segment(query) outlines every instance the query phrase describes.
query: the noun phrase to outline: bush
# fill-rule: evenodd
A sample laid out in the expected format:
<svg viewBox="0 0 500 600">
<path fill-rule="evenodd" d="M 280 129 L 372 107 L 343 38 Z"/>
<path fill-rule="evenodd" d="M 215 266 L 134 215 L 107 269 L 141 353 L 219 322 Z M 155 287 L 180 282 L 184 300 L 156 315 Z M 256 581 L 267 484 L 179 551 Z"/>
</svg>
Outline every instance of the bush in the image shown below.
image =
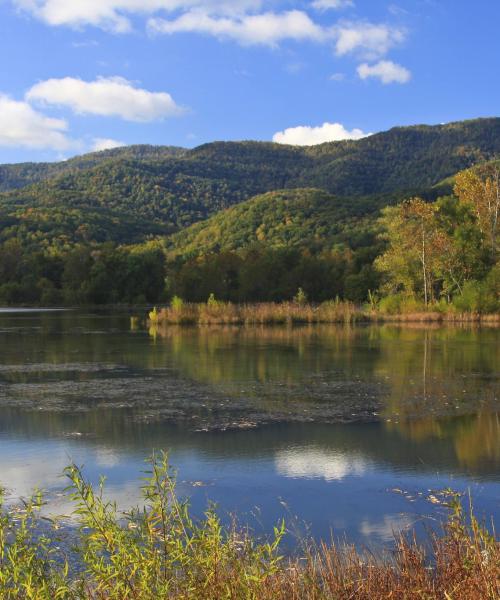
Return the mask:
<svg viewBox="0 0 500 600">
<path fill-rule="evenodd" d="M 464 286 L 461 294 L 454 299 L 453 304 L 459 311 L 481 313 L 493 313 L 500 310 L 500 270 L 498 266 L 491 271 L 486 280 L 482 282 L 474 281 L 467 282 Z"/>
<path fill-rule="evenodd" d="M 381 313 L 390 315 L 414 313 L 425 311 L 425 305 L 414 297 L 406 294 L 394 294 L 389 296 L 388 296 L 381 299 L 378 306 Z"/>
<path fill-rule="evenodd" d="M 179 313 L 181 312 L 184 306 L 184 302 L 183 299 L 176 295 L 172 298 L 171 303 L 171 308 L 174 312 Z"/>
<path fill-rule="evenodd" d="M 300 305 L 304 305 L 306 304 L 308 300 L 307 295 L 303 289 L 302 287 L 299 287 L 297 292 L 293 299 L 296 304 Z"/>
</svg>

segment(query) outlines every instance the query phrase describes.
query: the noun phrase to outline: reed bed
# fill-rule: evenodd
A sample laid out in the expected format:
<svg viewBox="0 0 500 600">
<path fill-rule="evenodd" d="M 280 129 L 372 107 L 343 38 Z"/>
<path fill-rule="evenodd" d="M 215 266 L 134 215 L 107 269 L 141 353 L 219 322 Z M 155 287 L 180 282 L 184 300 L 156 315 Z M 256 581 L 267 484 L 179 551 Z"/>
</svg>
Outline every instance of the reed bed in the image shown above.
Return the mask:
<svg viewBox="0 0 500 600">
<path fill-rule="evenodd" d="M 328 301 L 318 305 L 291 302 L 273 303 L 235 304 L 228 302 L 214 301 L 210 303 L 184 303 L 179 306 L 172 305 L 161 309 L 158 313 L 157 320 L 159 324 L 200 324 L 206 325 L 213 324 L 250 324 L 260 325 L 283 324 L 342 323 L 350 323 L 366 319 L 365 312 L 349 302 Z"/>
<path fill-rule="evenodd" d="M 463 313 L 455 311 L 451 305 L 446 309 L 437 310 L 432 307 L 427 310 L 412 311 L 396 314 L 387 313 L 377 309 L 358 306 L 351 302 L 334 300 L 318 304 L 290 302 L 271 303 L 237 304 L 213 299 L 207 303 L 186 303 L 179 301 L 159 310 L 150 321 L 154 324 L 225 325 L 251 325 L 345 323 L 366 322 L 431 323 L 481 323 L 500 326 L 500 314 Z"/>
<path fill-rule="evenodd" d="M 152 458 L 143 489 L 145 507 L 120 516 L 115 505 L 102 499 L 103 484 L 94 490 L 76 466 L 68 466 L 69 491 L 75 507 L 75 516 L 80 527 L 73 543 L 60 544 L 68 533 L 60 534 L 56 520 L 40 534 L 42 498 L 38 495 L 25 502 L 21 510 L 11 511 L 1 504 L 0 517 L 0 597 L 4 600 L 282 600 L 423 600 L 497 600 L 500 596 L 500 545 L 493 535 L 470 514 L 466 515 L 458 498 L 451 495 L 450 516 L 439 534 L 429 532 L 428 539 L 420 544 L 412 534 L 396 536 L 393 550 L 379 556 L 344 544 L 304 544 L 299 556 L 285 558 L 280 551 L 280 544 L 286 532 L 284 524 L 279 525 L 268 541 L 259 541 L 235 526 L 224 528 L 215 511 L 210 508 L 201 520 L 192 519 L 187 503 L 176 495 L 175 481 L 166 456 Z"/>
</svg>

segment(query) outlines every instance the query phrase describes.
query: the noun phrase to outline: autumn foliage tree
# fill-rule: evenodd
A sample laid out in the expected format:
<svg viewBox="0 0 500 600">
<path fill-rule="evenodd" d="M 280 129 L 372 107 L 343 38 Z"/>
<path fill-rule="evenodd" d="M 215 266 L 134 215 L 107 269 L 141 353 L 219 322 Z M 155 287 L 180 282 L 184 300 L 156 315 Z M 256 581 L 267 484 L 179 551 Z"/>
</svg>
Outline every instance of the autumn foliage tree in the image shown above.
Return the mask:
<svg viewBox="0 0 500 600">
<path fill-rule="evenodd" d="M 479 227 L 491 249 L 494 261 L 497 257 L 497 239 L 500 210 L 500 171 L 497 165 L 486 165 L 480 169 L 463 171 L 457 175 L 454 191 L 460 202 L 471 206 L 476 214 Z"/>
<path fill-rule="evenodd" d="M 376 259 L 376 267 L 385 275 L 385 294 L 401 293 L 424 302 L 425 306 L 443 298 L 449 301 L 462 297 L 461 306 L 475 310 L 484 305 L 495 311 L 500 302 L 496 275 L 498 271 L 497 236 L 500 207 L 500 171 L 494 166 L 488 165 L 482 168 L 463 171 L 457 176 L 454 191 L 456 196 L 442 197 L 432 204 L 420 198 L 413 198 L 397 206 L 383 209 L 381 221 L 382 235 L 388 246 L 385 252 Z"/>
</svg>

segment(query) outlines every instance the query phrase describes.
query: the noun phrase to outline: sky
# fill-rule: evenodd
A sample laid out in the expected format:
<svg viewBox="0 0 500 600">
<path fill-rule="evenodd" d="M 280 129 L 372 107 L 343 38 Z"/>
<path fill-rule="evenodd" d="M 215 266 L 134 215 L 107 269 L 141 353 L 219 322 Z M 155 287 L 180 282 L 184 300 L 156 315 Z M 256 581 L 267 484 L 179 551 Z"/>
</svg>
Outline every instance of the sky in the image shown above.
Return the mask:
<svg viewBox="0 0 500 600">
<path fill-rule="evenodd" d="M 0 0 L 0 163 L 61 160 L 77 154 L 127 144 L 147 143 L 192 147 L 215 140 L 263 140 L 306 145 L 342 139 L 355 139 L 396 126 L 425 123 L 433 124 L 500 114 L 500 38 L 498 31 L 500 8 L 499 0 L 305 0 Z"/>
</svg>

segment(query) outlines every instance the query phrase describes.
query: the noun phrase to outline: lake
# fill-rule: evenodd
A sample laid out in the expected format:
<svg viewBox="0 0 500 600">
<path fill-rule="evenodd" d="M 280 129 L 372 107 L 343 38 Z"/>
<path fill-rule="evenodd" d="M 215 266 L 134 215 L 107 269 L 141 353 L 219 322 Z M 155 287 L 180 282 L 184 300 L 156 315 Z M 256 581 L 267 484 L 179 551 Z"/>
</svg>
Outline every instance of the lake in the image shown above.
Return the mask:
<svg viewBox="0 0 500 600">
<path fill-rule="evenodd" d="M 269 531 L 284 516 L 291 531 L 287 543 L 307 533 L 319 538 L 344 537 L 357 544 L 375 546 L 389 542 L 394 532 L 445 515 L 446 488 L 471 493 L 478 516 L 499 517 L 500 481 L 500 328 L 405 325 L 270 327 L 173 327 L 157 330 L 131 324 L 129 312 L 17 311 L 2 309 L 0 315 L 0 479 L 15 500 L 37 486 L 47 491 L 50 512 L 68 512 L 61 472 L 70 461 L 83 465 L 89 478 L 106 475 L 108 493 L 124 508 L 137 503 L 144 461 L 153 450 L 167 450 L 177 470 L 180 492 L 189 496 L 198 514 L 213 500 L 223 515 L 234 515 L 257 531 Z"/>
</svg>

